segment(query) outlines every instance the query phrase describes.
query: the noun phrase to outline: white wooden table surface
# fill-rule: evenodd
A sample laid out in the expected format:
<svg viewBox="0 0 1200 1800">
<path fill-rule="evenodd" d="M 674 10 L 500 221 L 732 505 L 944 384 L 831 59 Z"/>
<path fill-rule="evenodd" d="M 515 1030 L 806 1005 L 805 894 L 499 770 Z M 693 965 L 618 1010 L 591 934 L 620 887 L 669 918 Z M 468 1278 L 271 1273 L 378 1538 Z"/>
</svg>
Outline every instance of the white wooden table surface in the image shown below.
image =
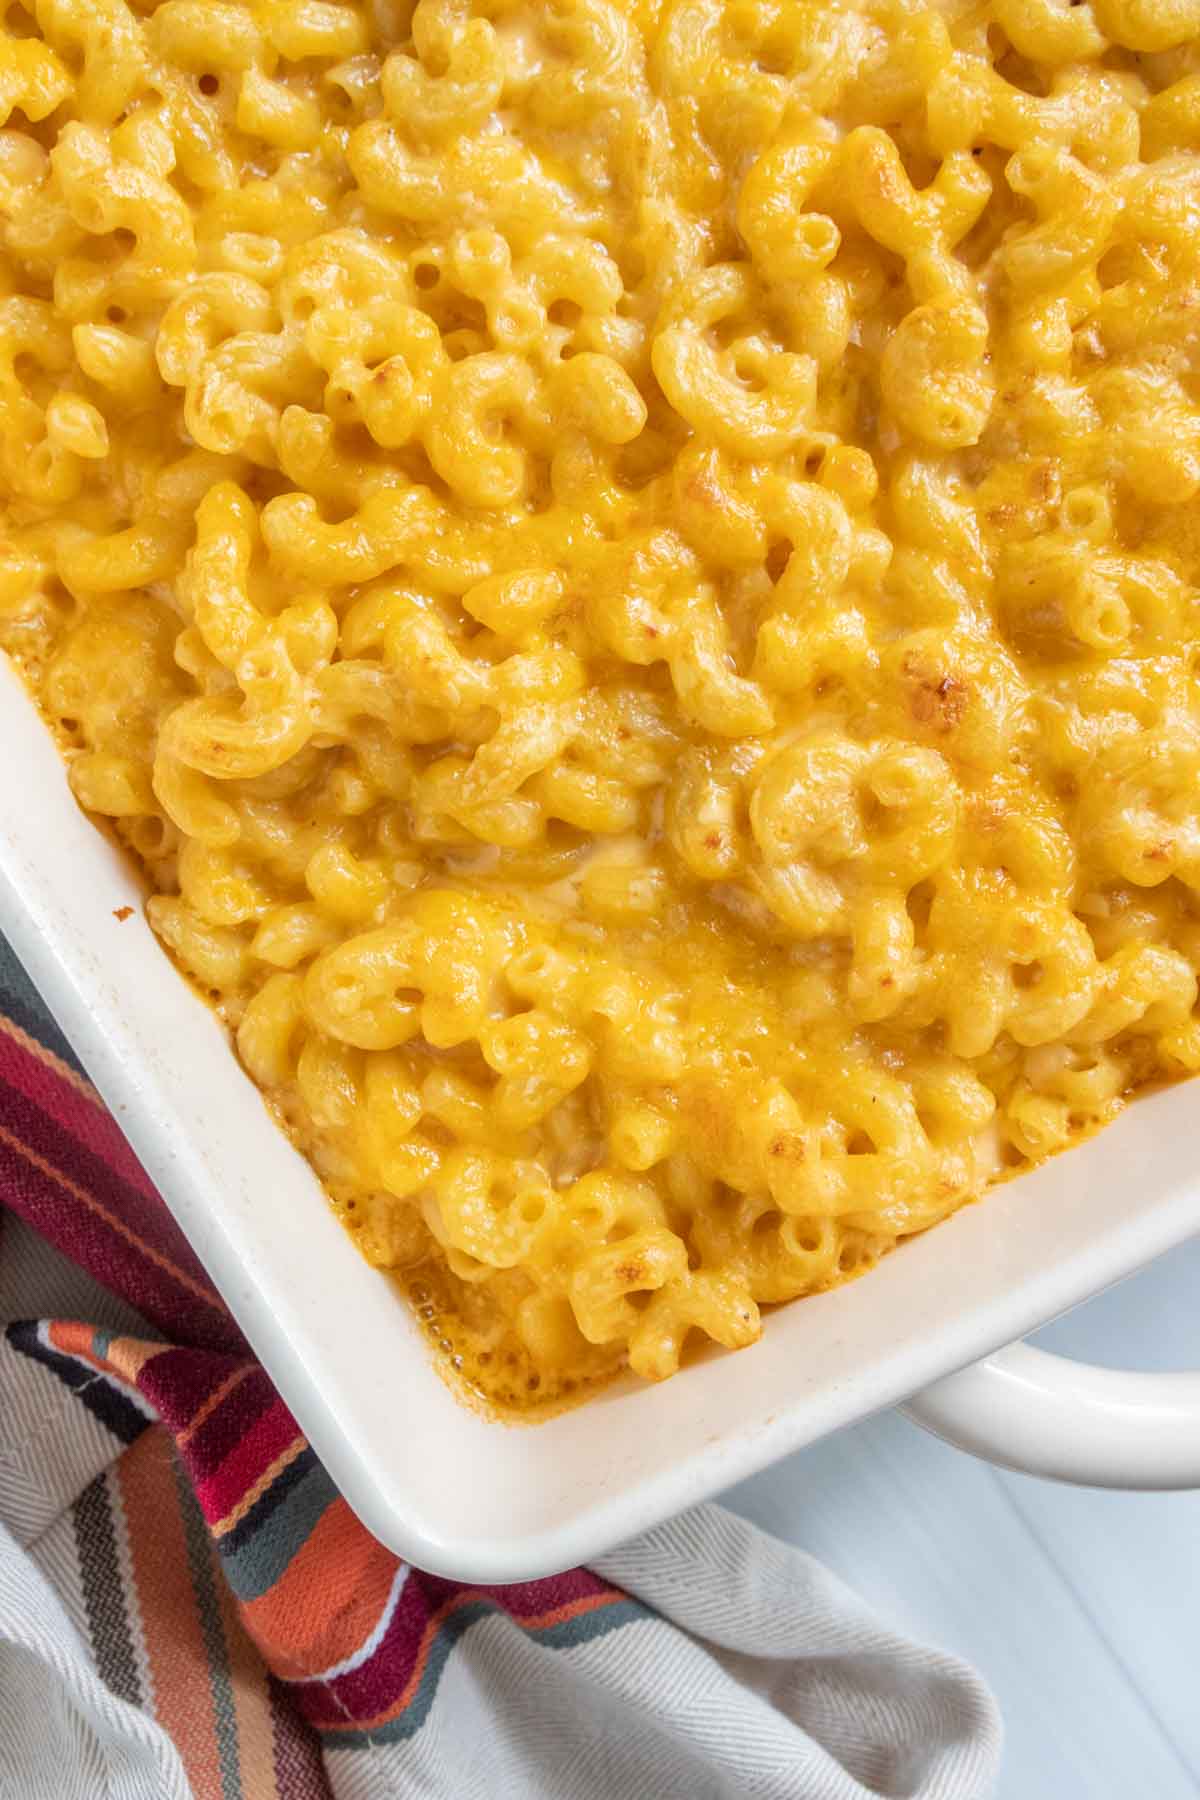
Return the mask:
<svg viewBox="0 0 1200 1800">
<path fill-rule="evenodd" d="M 948 1448 L 892 1412 L 828 1440 L 728 1492 L 725 1503 L 826 1561 L 880 1610 L 912 1633 L 966 1655 L 982 1670 L 1000 1700 L 1008 1736 L 1001 1800 L 1200 1800 L 1200 1494 L 1142 1495 L 1079 1490 L 1004 1473 Z M 1200 1239 L 1039 1334 L 1046 1347 L 1114 1365 L 1145 1368 L 1200 1367 Z"/>
</svg>

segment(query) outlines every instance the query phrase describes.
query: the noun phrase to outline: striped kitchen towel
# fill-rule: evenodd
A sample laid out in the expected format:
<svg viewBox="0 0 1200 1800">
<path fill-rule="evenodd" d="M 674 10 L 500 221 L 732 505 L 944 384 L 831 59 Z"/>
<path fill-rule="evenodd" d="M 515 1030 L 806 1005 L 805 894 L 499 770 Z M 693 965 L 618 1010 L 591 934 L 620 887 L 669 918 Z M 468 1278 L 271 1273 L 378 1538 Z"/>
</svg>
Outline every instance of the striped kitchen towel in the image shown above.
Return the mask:
<svg viewBox="0 0 1200 1800">
<path fill-rule="evenodd" d="M 0 1200 L 8 1210 L 0 1240 L 0 1542 L 0 1799 L 241 1800 L 388 1800 L 411 1794 L 449 1800 L 664 1800 L 756 1795 L 825 1800 L 981 1800 L 994 1789 L 1000 1737 L 995 1705 L 978 1677 L 959 1661 L 894 1634 L 820 1565 L 715 1507 L 703 1507 L 607 1556 L 596 1568 L 504 1588 L 467 1586 L 413 1570 L 373 1539 L 348 1508 L 261 1370 L 53 1022 L 0 939 Z"/>
</svg>

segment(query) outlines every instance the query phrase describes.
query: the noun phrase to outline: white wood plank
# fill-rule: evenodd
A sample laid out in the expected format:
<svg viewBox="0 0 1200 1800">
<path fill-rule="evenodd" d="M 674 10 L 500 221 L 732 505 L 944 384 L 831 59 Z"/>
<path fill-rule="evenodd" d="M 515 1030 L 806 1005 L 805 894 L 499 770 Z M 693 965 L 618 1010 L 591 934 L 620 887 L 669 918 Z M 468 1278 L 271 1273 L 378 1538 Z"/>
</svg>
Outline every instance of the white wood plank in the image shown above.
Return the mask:
<svg viewBox="0 0 1200 1800">
<path fill-rule="evenodd" d="M 1125 1282 L 1046 1327 L 1031 1340 L 1048 1349 L 1118 1367 L 1159 1370 L 1200 1367 L 1200 1237 L 1183 1244 Z"/>
<path fill-rule="evenodd" d="M 935 1441 L 894 1413 L 838 1435 L 731 1491 L 725 1501 L 760 1525 L 822 1558 L 888 1617 L 915 1636 L 958 1651 L 980 1667 L 999 1698 L 1008 1734 L 1001 1800 L 1142 1800 L 1196 1800 L 1200 1787 L 1158 1716 L 1139 1691 L 1139 1673 L 1128 1669 L 1082 1603 L 1073 1578 L 1065 1578 L 994 1470 Z"/>
<path fill-rule="evenodd" d="M 1200 1787 L 1200 1707 L 1196 1699 L 1195 1647 L 1200 1618 L 1200 1494 L 1152 1495 L 1089 1492 L 1004 1474 L 1000 1478 L 1011 1499 L 1177 1747 Z M 1200 1241 L 1192 1243 L 1038 1335 L 1045 1347 L 1115 1365 L 1152 1368 L 1200 1367 Z"/>
</svg>

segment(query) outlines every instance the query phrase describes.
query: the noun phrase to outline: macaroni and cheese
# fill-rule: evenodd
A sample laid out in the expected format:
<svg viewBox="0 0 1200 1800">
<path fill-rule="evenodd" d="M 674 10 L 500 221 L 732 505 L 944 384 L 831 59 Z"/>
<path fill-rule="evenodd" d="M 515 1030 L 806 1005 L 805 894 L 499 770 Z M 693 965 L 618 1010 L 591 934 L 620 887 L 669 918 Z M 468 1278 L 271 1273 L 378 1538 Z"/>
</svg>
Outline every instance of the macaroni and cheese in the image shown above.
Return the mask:
<svg viewBox="0 0 1200 1800">
<path fill-rule="evenodd" d="M 618 1369 L 670 1376 L 692 1334 L 734 1349 L 758 1337 L 761 1306 L 832 1286 L 1015 1169 L 1107 1122 L 1137 1087 L 1200 1068 L 1200 3 L 1176 0 L 12 0 L 0 40 L 0 634 L 68 748 L 72 789 L 141 859 L 154 930 L 235 1031 L 241 1060 L 313 1164 L 366 1257 L 399 1277 L 462 1379 L 504 1405 L 561 1399 Z"/>
</svg>

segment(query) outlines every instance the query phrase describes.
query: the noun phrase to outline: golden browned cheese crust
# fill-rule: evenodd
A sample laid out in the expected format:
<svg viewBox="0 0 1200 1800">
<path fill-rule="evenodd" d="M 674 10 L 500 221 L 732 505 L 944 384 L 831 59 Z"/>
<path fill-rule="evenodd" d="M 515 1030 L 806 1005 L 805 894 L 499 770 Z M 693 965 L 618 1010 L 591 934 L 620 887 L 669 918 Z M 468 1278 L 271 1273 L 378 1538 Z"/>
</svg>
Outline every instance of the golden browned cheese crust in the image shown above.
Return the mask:
<svg viewBox="0 0 1200 1800">
<path fill-rule="evenodd" d="M 1015 1170 L 1108 1121 L 1134 1089 L 1199 1067 L 1200 871 L 1200 0 L 419 0 L 14 0 L 0 30 L 0 635 L 68 749 L 75 795 L 117 830 L 148 872 L 153 927 L 236 1033 L 241 1060 L 314 1166 L 366 1257 L 397 1276 L 463 1381 L 503 1406 L 557 1402 L 627 1365 L 650 1379 L 672 1374 L 689 1338 L 737 1348 L 759 1335 L 761 1307 L 831 1286 Z"/>
</svg>

